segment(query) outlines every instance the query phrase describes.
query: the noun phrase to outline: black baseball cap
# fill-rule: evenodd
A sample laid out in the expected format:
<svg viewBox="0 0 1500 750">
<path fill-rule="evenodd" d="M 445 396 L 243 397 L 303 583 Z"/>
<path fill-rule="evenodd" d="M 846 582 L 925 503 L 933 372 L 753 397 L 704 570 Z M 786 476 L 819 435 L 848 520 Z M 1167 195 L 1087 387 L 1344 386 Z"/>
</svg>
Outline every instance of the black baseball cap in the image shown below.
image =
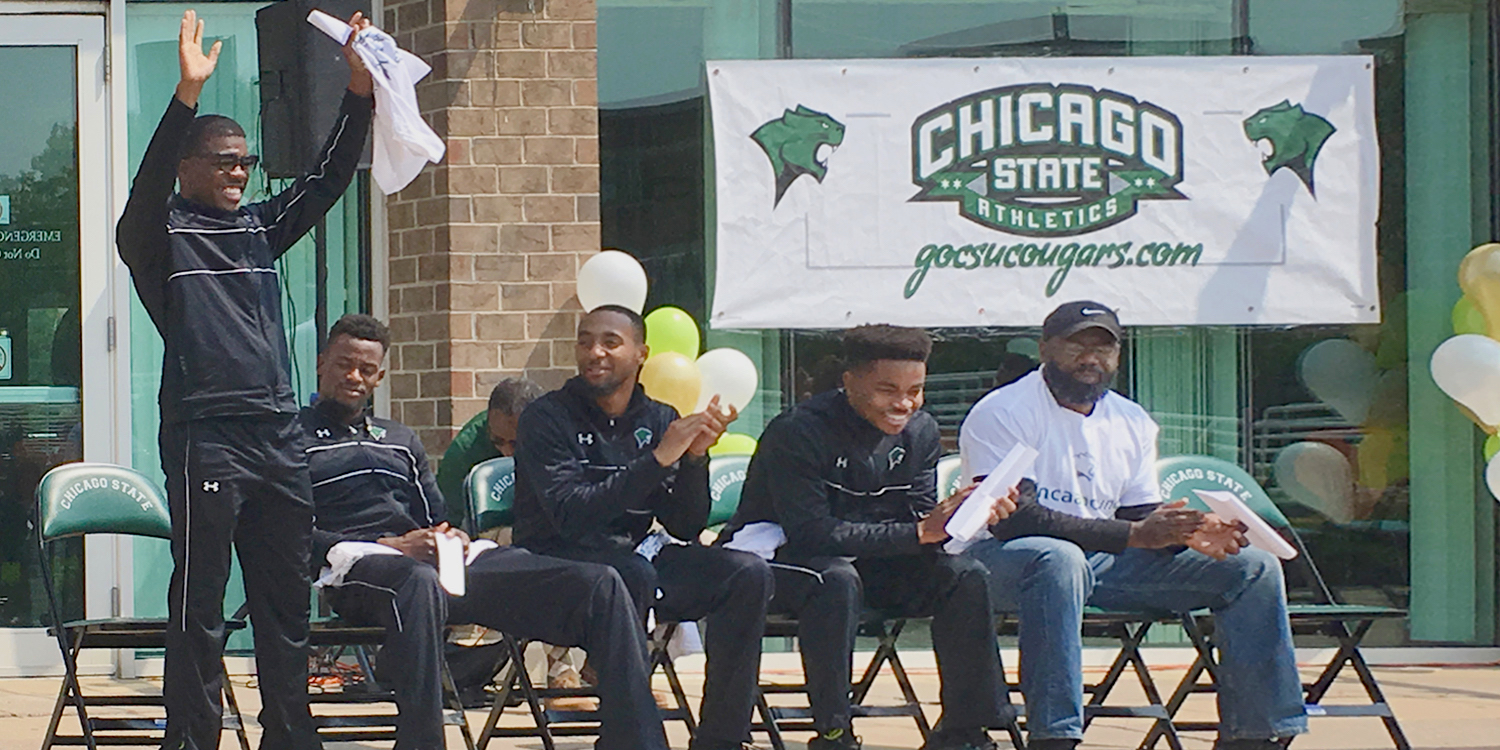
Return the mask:
<svg viewBox="0 0 1500 750">
<path fill-rule="evenodd" d="M 1123 329 L 1115 312 L 1110 308 L 1094 301 L 1082 300 L 1063 304 L 1048 315 L 1043 324 L 1042 335 L 1044 339 L 1070 336 L 1080 331 L 1091 328 L 1097 328 L 1107 331 L 1118 341 L 1123 340 Z"/>
</svg>

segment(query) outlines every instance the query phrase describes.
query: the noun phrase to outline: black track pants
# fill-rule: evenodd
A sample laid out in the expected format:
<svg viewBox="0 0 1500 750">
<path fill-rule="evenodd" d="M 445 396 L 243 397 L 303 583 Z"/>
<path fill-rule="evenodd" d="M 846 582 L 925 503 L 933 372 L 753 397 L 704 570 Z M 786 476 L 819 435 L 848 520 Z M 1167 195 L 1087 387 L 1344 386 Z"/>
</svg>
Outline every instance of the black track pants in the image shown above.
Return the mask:
<svg viewBox="0 0 1500 750">
<path fill-rule="evenodd" d="M 665 750 L 667 745 L 658 710 L 650 691 L 644 632 L 637 626 L 628 590 L 611 568 L 537 555 L 516 548 L 504 547 L 482 553 L 467 569 L 466 596 L 454 599 L 441 590 L 435 567 L 406 556 L 377 555 L 360 559 L 346 576 L 343 585 L 330 590 L 330 602 L 344 619 L 386 626 L 388 635 L 380 653 L 383 679 L 395 689 L 400 713 L 396 750 L 440 750 L 443 746 L 441 670 L 445 624 L 477 624 L 522 638 L 585 648 L 599 676 L 601 734 L 595 746 L 600 750 Z"/>
<path fill-rule="evenodd" d="M 766 607 L 774 588 L 768 563 L 752 554 L 715 547 L 666 545 L 652 562 L 628 549 L 610 551 L 568 550 L 558 556 L 608 564 L 617 570 L 631 593 L 643 629 L 646 611 L 654 605 L 658 621 L 704 620 L 706 658 L 705 686 L 699 726 L 690 750 L 738 750 L 747 738 L 756 694 Z"/>
<path fill-rule="evenodd" d="M 318 750 L 321 746 L 307 708 L 307 645 L 310 590 L 309 561 L 313 507 L 302 433 L 291 415 L 271 418 L 218 418 L 162 426 L 160 445 L 172 518 L 174 567 L 169 590 L 164 689 L 168 718 L 166 749 L 211 750 L 218 747 L 221 730 L 222 653 L 224 592 L 231 568 L 231 543 L 239 555 L 253 631 L 263 709 L 259 717 L 263 732 L 261 747 L 270 750 Z"/>
<path fill-rule="evenodd" d="M 770 611 L 794 614 L 799 620 L 799 640 L 815 723 L 820 730 L 849 726 L 852 653 L 862 605 L 905 617 L 932 617 L 932 636 L 940 677 L 944 727 L 953 730 L 1002 727 L 1012 716 L 989 608 L 986 571 L 971 559 L 942 554 L 851 560 L 847 558 L 827 557 L 773 563 L 776 591 Z"/>
</svg>

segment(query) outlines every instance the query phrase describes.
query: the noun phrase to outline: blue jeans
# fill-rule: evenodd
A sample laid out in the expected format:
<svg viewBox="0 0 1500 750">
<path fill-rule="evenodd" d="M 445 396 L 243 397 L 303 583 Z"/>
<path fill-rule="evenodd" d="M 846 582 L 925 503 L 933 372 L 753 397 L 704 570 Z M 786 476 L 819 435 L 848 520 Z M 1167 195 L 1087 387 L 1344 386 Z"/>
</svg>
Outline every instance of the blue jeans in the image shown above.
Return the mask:
<svg viewBox="0 0 1500 750">
<path fill-rule="evenodd" d="M 987 538 L 965 552 L 984 563 L 990 572 L 991 601 L 996 610 L 1020 613 L 1021 689 L 1026 701 L 1030 738 L 1082 738 L 1084 716 L 1081 667 L 1081 624 L 1085 604 L 1112 610 L 1151 610 L 1181 612 L 1207 607 L 1213 610 L 1221 665 L 1218 699 L 1220 739 L 1268 739 L 1305 733 L 1306 717 L 1286 609 L 1285 587 L 1279 559 L 1253 547 L 1220 562 L 1192 550 L 1176 552 L 1130 549 L 1121 554 L 1085 553 L 1074 543 L 1046 537 L 1025 537 L 1004 542 Z"/>
</svg>

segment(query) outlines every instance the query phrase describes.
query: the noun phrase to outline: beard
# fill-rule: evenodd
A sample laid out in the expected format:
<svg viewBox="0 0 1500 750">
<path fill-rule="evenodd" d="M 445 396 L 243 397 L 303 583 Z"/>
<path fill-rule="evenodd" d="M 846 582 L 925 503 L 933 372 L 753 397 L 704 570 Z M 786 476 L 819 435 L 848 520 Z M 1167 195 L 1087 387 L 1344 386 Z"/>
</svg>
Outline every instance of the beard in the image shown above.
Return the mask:
<svg viewBox="0 0 1500 750">
<path fill-rule="evenodd" d="M 605 397 L 616 392 L 627 381 L 627 376 L 616 374 L 602 382 L 595 384 L 585 379 L 580 378 L 587 394 L 591 397 L 596 399 Z"/>
<path fill-rule="evenodd" d="M 363 400 L 355 405 L 346 404 L 331 397 L 322 397 L 317 400 L 316 408 L 332 421 L 338 424 L 352 424 L 357 418 L 363 414 L 365 402 Z"/>
<path fill-rule="evenodd" d="M 1088 383 L 1077 379 L 1072 375 L 1062 370 L 1054 363 L 1048 362 L 1043 365 L 1042 372 L 1044 380 L 1056 399 L 1066 404 L 1089 405 L 1094 404 L 1106 394 L 1112 386 L 1116 373 L 1106 373 L 1100 368 L 1095 368 L 1103 377 L 1096 383 Z"/>
</svg>

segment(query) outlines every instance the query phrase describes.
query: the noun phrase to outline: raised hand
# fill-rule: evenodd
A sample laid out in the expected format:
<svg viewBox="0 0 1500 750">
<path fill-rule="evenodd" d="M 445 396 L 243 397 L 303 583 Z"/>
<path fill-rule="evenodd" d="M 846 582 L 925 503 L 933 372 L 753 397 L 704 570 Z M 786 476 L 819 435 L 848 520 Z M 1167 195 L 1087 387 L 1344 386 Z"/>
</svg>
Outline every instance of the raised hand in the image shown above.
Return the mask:
<svg viewBox="0 0 1500 750">
<path fill-rule="evenodd" d="M 700 435 L 690 446 L 687 452 L 695 456 L 702 457 L 714 445 L 727 429 L 728 425 L 737 419 L 738 413 L 734 406 L 730 405 L 727 411 L 721 410 L 719 403 L 719 396 L 715 395 L 701 414 L 705 416 L 704 427 Z"/>
<path fill-rule="evenodd" d="M 195 10 L 184 11 L 179 32 L 179 53 L 180 79 L 176 92 L 176 99 L 190 107 L 195 107 L 204 84 L 214 71 L 222 48 L 222 41 L 216 41 L 206 55 L 203 51 L 204 22 L 198 19 Z"/>
<path fill-rule="evenodd" d="M 370 74 L 363 61 L 355 50 L 353 45 L 356 38 L 361 31 L 372 27 L 370 21 L 364 17 L 362 13 L 356 11 L 348 22 L 352 30 L 343 47 L 343 53 L 350 70 L 350 79 L 348 90 L 360 96 L 369 97 L 373 95 L 373 81 Z"/>
</svg>

